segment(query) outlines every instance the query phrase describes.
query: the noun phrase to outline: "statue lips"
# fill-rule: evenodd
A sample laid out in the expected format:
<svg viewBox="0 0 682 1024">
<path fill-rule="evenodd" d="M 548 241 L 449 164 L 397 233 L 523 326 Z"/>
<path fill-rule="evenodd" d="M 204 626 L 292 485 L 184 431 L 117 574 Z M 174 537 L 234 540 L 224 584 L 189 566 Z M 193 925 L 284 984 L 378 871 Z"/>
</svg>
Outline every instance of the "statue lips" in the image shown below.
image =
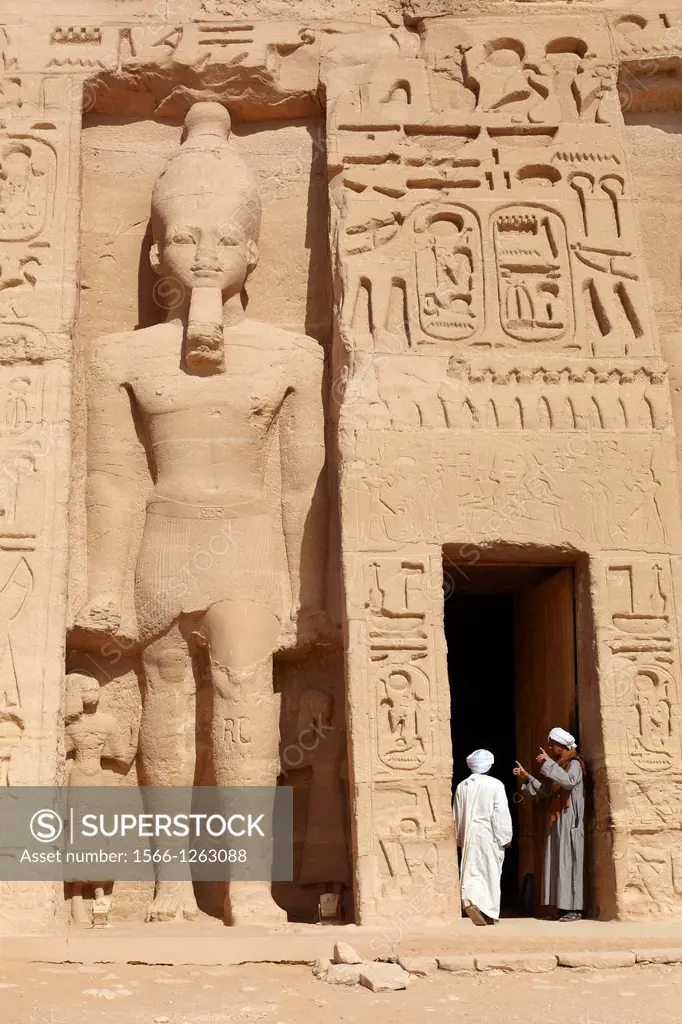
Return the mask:
<svg viewBox="0 0 682 1024">
<path fill-rule="evenodd" d="M 193 275 L 197 277 L 204 278 L 211 280 L 215 280 L 220 275 L 221 271 L 220 267 L 213 266 L 197 265 L 190 268 Z"/>
</svg>

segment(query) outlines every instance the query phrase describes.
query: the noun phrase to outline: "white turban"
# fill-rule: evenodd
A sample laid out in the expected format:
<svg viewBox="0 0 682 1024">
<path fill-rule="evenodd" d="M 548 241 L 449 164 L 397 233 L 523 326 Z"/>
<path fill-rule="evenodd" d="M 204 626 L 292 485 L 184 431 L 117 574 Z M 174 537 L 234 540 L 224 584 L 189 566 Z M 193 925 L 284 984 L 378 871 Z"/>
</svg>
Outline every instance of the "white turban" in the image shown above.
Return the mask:
<svg viewBox="0 0 682 1024">
<path fill-rule="evenodd" d="M 487 772 L 492 766 L 494 762 L 494 755 L 489 751 L 485 749 L 477 749 L 466 758 L 466 762 L 472 774 L 482 774 Z"/>
<path fill-rule="evenodd" d="M 569 749 L 575 748 L 576 744 L 575 738 L 567 731 L 559 727 L 554 727 L 549 734 L 549 740 L 553 741 Z"/>
</svg>

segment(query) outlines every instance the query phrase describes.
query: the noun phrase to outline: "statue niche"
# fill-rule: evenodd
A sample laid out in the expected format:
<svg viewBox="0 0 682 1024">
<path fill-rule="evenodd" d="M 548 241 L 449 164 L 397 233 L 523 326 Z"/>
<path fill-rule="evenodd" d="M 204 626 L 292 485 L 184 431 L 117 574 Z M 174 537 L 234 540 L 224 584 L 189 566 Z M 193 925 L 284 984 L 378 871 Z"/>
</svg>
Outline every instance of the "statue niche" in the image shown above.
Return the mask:
<svg viewBox="0 0 682 1024">
<path fill-rule="evenodd" d="M 88 520 L 88 595 L 75 626 L 96 636 L 120 634 L 125 573 L 129 555 L 135 559 L 134 601 L 144 681 L 138 762 L 140 782 L 147 786 L 192 786 L 195 770 L 196 672 L 207 663 L 212 687 L 211 750 L 216 783 L 223 786 L 275 786 L 278 774 L 279 700 L 273 689 L 273 654 L 290 624 L 300 640 L 315 638 L 321 620 L 326 527 L 322 507 L 322 473 L 325 457 L 322 389 L 323 353 L 314 339 L 246 318 L 241 294 L 258 258 L 261 201 L 255 176 L 229 143 L 231 124 L 227 109 L 215 102 L 196 102 L 187 113 L 182 143 L 158 178 L 151 198 L 152 267 L 159 276 L 168 311 L 164 322 L 142 330 L 103 337 L 91 346 L 86 363 L 88 410 L 86 507 Z M 280 924 L 287 916 L 273 901 L 269 882 L 230 881 L 223 910 L 226 923 Z M 149 920 L 192 919 L 198 912 L 189 870 L 184 882 L 165 878 L 160 864 Z M 280 485 L 275 498 L 270 492 L 266 467 L 277 435 L 280 455 Z M 144 527 L 138 552 L 129 552 L 131 524 L 144 508 Z M 283 534 L 286 562 L 274 541 Z"/>
<path fill-rule="evenodd" d="M 346 842 L 346 737 L 345 730 L 334 722 L 334 700 L 328 692 L 316 689 L 307 689 L 301 694 L 297 725 L 297 735 L 301 758 L 297 767 L 310 767 L 311 774 L 307 806 L 305 839 L 303 844 L 298 883 L 316 888 L 319 897 L 328 892 L 335 893 L 341 902 L 345 890 L 350 884 L 350 860 Z"/>
</svg>

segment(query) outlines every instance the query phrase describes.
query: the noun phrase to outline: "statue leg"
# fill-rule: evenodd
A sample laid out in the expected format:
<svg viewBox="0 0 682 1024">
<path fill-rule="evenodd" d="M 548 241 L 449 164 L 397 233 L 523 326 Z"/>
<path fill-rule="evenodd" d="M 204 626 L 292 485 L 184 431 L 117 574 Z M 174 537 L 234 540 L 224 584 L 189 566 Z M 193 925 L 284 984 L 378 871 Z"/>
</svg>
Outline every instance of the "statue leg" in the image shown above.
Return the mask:
<svg viewBox="0 0 682 1024">
<path fill-rule="evenodd" d="M 84 900 L 84 883 L 80 882 L 71 882 L 71 915 L 73 920 L 76 924 L 91 925 L 91 916 L 87 911 Z"/>
<path fill-rule="evenodd" d="M 211 607 L 203 618 L 201 632 L 208 645 L 214 698 L 212 733 L 213 755 L 217 784 L 224 786 L 276 786 L 279 769 L 279 698 L 273 691 L 272 654 L 280 632 L 280 624 L 268 608 L 250 601 L 224 601 Z M 270 881 L 233 881 L 228 884 L 225 906 L 225 922 L 232 925 L 251 924 L 273 925 L 287 922 L 286 914 L 272 899 Z"/>
<path fill-rule="evenodd" d="M 148 645 L 142 653 L 144 684 L 142 713 L 139 741 L 139 765 L 142 784 L 146 786 L 192 786 L 194 779 L 195 741 L 195 700 L 196 688 L 191 657 L 187 643 L 177 623 L 169 631 Z M 167 921 L 182 917 L 189 919 L 196 917 L 198 912 L 188 865 L 188 877 L 181 881 L 162 878 L 163 865 L 159 863 L 154 899 L 148 910 L 147 920 Z"/>
</svg>

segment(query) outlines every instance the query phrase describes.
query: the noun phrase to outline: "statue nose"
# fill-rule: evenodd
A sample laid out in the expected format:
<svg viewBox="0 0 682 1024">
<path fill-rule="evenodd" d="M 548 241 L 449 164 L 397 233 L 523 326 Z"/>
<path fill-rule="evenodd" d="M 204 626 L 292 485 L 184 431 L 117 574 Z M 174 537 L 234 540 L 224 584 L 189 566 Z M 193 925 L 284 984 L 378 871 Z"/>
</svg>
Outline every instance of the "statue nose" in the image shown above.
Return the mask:
<svg viewBox="0 0 682 1024">
<path fill-rule="evenodd" d="M 195 258 L 195 265 L 205 267 L 212 269 L 218 269 L 220 266 L 216 244 L 203 242 L 197 248 Z"/>
</svg>

